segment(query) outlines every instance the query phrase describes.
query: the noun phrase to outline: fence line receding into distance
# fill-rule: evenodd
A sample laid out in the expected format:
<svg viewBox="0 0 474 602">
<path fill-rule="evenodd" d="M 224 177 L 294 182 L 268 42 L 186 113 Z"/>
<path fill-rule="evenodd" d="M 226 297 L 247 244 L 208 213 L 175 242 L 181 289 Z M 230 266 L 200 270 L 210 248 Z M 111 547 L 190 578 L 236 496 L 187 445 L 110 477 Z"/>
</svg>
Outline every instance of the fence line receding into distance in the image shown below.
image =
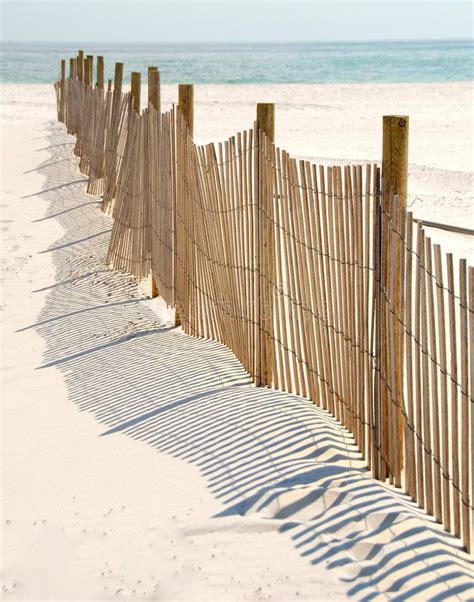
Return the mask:
<svg viewBox="0 0 474 602">
<path fill-rule="evenodd" d="M 179 86 L 179 107 L 161 113 L 159 71 L 151 66 L 148 73 L 148 107 L 140 113 L 140 74 L 132 76 L 132 93 L 122 93 L 123 64 L 116 63 L 114 85 L 105 90 L 103 59 L 97 61 L 97 83 L 93 86 L 93 60 L 80 54 L 71 61 L 68 79 L 63 61 L 60 80 L 56 83 L 58 118 L 76 138 L 74 153 L 80 157 L 80 171 L 89 176 L 88 191 L 103 196 L 102 210 L 114 218 L 107 260 L 110 265 L 140 278 L 151 277 L 152 291 L 176 309 L 176 320 L 189 335 L 220 341 L 232 350 L 258 386 L 268 386 L 309 398 L 335 416 L 351 432 L 374 477 L 404 489 L 410 497 L 471 548 L 473 484 L 474 269 L 432 243 L 420 221 L 416 223 L 406 205 L 408 118 L 384 117 L 383 167 L 373 164 L 324 167 L 296 159 L 273 143 L 274 105 L 259 105 L 256 124 L 219 144 L 196 145 L 193 140 L 193 86 Z"/>
</svg>

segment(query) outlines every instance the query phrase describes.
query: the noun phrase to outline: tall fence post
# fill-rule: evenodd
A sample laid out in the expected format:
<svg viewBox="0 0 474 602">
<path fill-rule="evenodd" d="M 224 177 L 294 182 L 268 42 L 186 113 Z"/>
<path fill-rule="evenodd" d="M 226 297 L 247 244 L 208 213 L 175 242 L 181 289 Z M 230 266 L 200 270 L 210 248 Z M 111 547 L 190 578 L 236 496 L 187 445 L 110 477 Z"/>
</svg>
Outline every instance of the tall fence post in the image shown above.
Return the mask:
<svg viewBox="0 0 474 602">
<path fill-rule="evenodd" d="M 77 76 L 78 80 L 82 82 L 84 78 L 84 54 L 83 50 L 79 50 L 78 53 L 76 61 L 77 63 Z"/>
<path fill-rule="evenodd" d="M 156 110 L 159 118 L 161 114 L 161 109 L 160 102 L 161 98 L 160 91 L 160 76 L 157 67 L 148 67 L 148 101 Z M 150 269 L 150 278 L 151 298 L 156 298 L 159 294 L 158 286 L 154 277 L 152 269 Z M 150 212 L 149 223 L 152 224 L 151 215 L 152 208 L 151 203 L 149 208 Z"/>
<path fill-rule="evenodd" d="M 59 113 L 58 118 L 61 122 L 65 123 L 65 117 L 66 109 L 65 111 L 66 103 L 66 60 L 61 58 L 60 63 L 60 82 L 59 86 L 60 94 Z"/>
<path fill-rule="evenodd" d="M 89 84 L 87 84 L 91 87 L 93 86 L 94 76 L 94 69 L 93 67 L 94 63 L 94 59 L 93 55 L 87 55 L 86 60 L 86 64 L 88 64 L 89 78 Z"/>
<path fill-rule="evenodd" d="M 194 133 L 194 84 L 179 84 L 178 91 L 178 108 L 183 117 L 189 131 L 190 136 L 193 137 Z M 175 251 L 178 247 L 176 221 L 176 205 L 173 212 L 174 214 L 174 233 L 174 245 Z M 175 326 L 181 325 L 180 309 L 175 302 Z M 174 263 L 174 282 L 178 282 L 177 273 L 177 260 Z M 175 195 L 175 204 L 176 202 L 176 193 Z"/>
<path fill-rule="evenodd" d="M 194 135 L 194 84 L 179 84 L 179 97 L 178 106 L 180 111 L 183 116 L 188 128 L 191 137 L 195 136 Z"/>
<path fill-rule="evenodd" d="M 90 62 L 90 61 L 88 57 L 84 60 L 84 83 L 86 87 L 89 87 L 91 84 Z"/>
<path fill-rule="evenodd" d="M 157 67 L 148 67 L 148 100 L 159 113 L 161 113 L 161 105 L 160 82 L 160 75 L 159 71 Z"/>
<path fill-rule="evenodd" d="M 141 74 L 138 72 L 132 72 L 131 77 L 132 106 L 136 113 L 140 114 L 141 96 L 140 98 L 141 92 Z"/>
<path fill-rule="evenodd" d="M 123 73 L 123 63 L 117 63 L 119 62 L 115 63 L 114 82 L 114 94 L 117 96 L 121 95 L 122 91 Z"/>
<path fill-rule="evenodd" d="M 395 262 L 390 261 L 390 246 L 389 242 L 396 233 L 392 233 L 393 224 L 401 224 L 400 214 L 407 205 L 408 147 L 409 120 L 407 116 L 390 115 L 383 117 L 382 197 L 381 214 L 382 242 L 380 250 L 380 283 L 387 294 L 383 306 L 392 303 L 392 313 L 399 317 L 401 308 L 401 239 L 396 239 L 397 249 Z M 403 421 L 402 417 L 404 374 L 404 352 L 400 327 L 396 329 L 391 338 L 388 324 L 391 319 L 378 315 L 382 326 L 379 330 L 381 357 L 381 368 L 384 381 L 380 412 L 382 417 L 379 422 L 383 444 L 382 449 L 389 475 L 383 470 L 379 478 L 389 477 L 397 486 L 401 486 L 401 473 L 403 465 Z M 397 206 L 397 215 L 393 214 L 393 198 L 396 194 L 398 198 Z M 392 365 L 392 387 L 386 379 Z M 394 278 L 392 270 L 397 271 Z"/>
<path fill-rule="evenodd" d="M 113 113 L 114 115 L 120 105 L 121 97 L 122 93 L 123 73 L 123 67 L 124 67 L 123 63 L 116 62 L 115 65 L 114 79 L 113 102 Z"/>
<path fill-rule="evenodd" d="M 275 105 L 271 103 L 257 103 L 257 117 L 258 139 L 255 146 L 258 150 L 257 169 L 256 175 L 257 179 L 256 220 L 256 269 L 257 273 L 256 284 L 256 292 L 254 303 L 256 336 L 255 334 L 256 359 L 255 374 L 257 386 L 271 385 L 273 377 L 273 286 L 275 273 L 273 229 L 272 215 L 273 211 L 273 191 L 267 188 L 274 183 L 263 180 L 265 172 L 265 154 L 263 146 L 264 142 L 260 132 L 264 133 L 268 141 L 273 143 L 275 138 Z"/>
<path fill-rule="evenodd" d="M 70 80 L 75 79 L 75 60 L 74 58 L 70 58 L 69 61 L 69 78 L 72 79 Z"/>
<path fill-rule="evenodd" d="M 102 56 L 98 56 L 97 59 L 97 87 L 102 90 L 104 89 L 104 57 Z"/>
</svg>

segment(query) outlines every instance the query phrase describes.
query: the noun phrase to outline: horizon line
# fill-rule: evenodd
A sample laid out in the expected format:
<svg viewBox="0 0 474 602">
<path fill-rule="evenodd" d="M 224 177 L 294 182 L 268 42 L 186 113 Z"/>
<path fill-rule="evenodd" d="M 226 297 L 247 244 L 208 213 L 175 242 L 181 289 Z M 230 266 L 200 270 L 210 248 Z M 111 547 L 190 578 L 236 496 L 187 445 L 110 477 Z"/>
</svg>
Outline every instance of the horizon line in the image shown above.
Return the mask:
<svg viewBox="0 0 474 602">
<path fill-rule="evenodd" d="M 474 36 L 470 37 L 426 38 L 383 39 L 373 38 L 365 40 L 354 39 L 352 38 L 325 40 L 266 40 L 262 41 L 250 40 L 246 41 L 228 40 L 199 41 L 197 40 L 176 40 L 163 42 L 147 40 L 143 41 L 125 41 L 121 40 L 95 41 L 88 41 L 86 42 L 78 40 L 69 41 L 65 40 L 12 40 L 0 39 L 0 44 L 76 44 L 80 45 L 121 44 L 131 44 L 135 45 L 152 44 L 159 46 L 184 44 L 202 45 L 219 44 L 238 45 L 259 44 L 263 45 L 270 44 L 274 45 L 297 44 L 323 44 L 346 43 L 360 44 L 371 43 L 399 43 L 422 42 L 470 42 L 474 43 Z"/>
</svg>

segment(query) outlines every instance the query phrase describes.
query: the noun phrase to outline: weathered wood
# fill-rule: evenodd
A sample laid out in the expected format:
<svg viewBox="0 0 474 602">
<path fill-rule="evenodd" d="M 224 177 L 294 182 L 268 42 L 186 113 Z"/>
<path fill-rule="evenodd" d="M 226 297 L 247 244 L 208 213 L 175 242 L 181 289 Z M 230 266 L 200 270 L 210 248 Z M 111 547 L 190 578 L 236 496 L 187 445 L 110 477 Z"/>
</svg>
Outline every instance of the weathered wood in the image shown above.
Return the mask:
<svg viewBox="0 0 474 602">
<path fill-rule="evenodd" d="M 102 90 L 104 89 L 104 57 L 102 56 L 97 56 L 97 87 Z"/>
<path fill-rule="evenodd" d="M 118 96 L 122 93 L 123 71 L 124 66 L 123 63 L 117 62 L 115 63 L 114 84 L 114 95 Z"/>
<path fill-rule="evenodd" d="M 451 439 L 451 451 L 452 483 L 453 523 L 454 534 L 459 538 L 461 534 L 460 489 L 459 467 L 460 463 L 459 452 L 459 435 L 460 431 L 459 418 L 458 372 L 458 341 L 457 330 L 459 322 L 456 310 L 456 301 L 454 267 L 452 252 L 446 255 L 447 261 L 447 276 L 450 350 L 451 412 L 451 427 L 450 431 Z"/>
<path fill-rule="evenodd" d="M 132 102 L 132 106 L 136 113 L 140 114 L 141 102 L 141 74 L 138 72 L 132 72 L 131 77 L 131 86 Z"/>
<path fill-rule="evenodd" d="M 181 122 L 182 125 L 180 135 L 183 144 L 188 134 L 191 138 L 194 134 L 194 85 L 190 84 L 179 84 L 178 91 L 178 106 L 179 112 L 182 118 Z M 175 307 L 175 325 L 177 326 L 181 325 L 181 307 Z M 186 256 L 188 255 L 187 246 L 185 245 L 181 247 L 181 252 Z M 181 299 L 181 305 L 187 304 L 190 299 Z M 179 248 L 177 239 L 175 237 L 175 244 L 176 248 Z M 182 205 L 182 210 L 187 211 L 186 205 Z M 187 135 L 182 129 L 184 127 L 186 127 Z M 178 277 L 175 272 L 175 282 Z M 182 243 L 186 243 L 184 239 Z"/>
<path fill-rule="evenodd" d="M 161 114 L 161 105 L 160 82 L 160 74 L 157 67 L 148 67 L 148 102 Z"/>
<path fill-rule="evenodd" d="M 425 487 L 425 495 L 426 509 L 429 514 L 433 514 L 434 505 L 433 498 L 433 484 L 431 438 L 430 392 L 429 369 L 428 332 L 428 327 L 426 281 L 429 276 L 426 269 L 426 246 L 427 244 L 424 231 L 422 231 L 422 243 L 420 259 L 419 260 L 422 268 L 421 283 L 421 320 L 422 386 L 423 395 L 422 402 L 422 418 L 421 431 L 418 433 L 422 436 L 424 457 L 423 464 L 424 472 L 423 479 Z"/>
<path fill-rule="evenodd" d="M 384 205 L 385 211 L 388 207 L 388 202 L 391 194 L 398 194 L 400 207 L 406 207 L 407 201 L 408 165 L 408 150 L 409 116 L 396 116 L 392 115 L 383 117 L 383 141 L 382 174 L 383 197 L 385 200 Z"/>
<path fill-rule="evenodd" d="M 382 211 L 390 216 L 391 210 L 391 200 L 395 194 L 398 198 L 398 206 L 400 211 L 406 208 L 407 198 L 408 153 L 408 142 L 409 120 L 408 116 L 383 116 L 382 197 Z M 397 380 L 396 387 L 402 397 L 404 377 L 403 373 L 404 361 L 404 351 L 401 339 L 401 333 L 398 327 L 394 333 L 393 345 L 388 345 L 388 338 L 384 332 L 380 333 L 384 346 L 382 371 L 387 372 L 389 359 L 392 353 L 396 354 L 394 368 Z M 397 276 L 394 282 L 395 290 L 389 292 L 394 300 L 393 311 L 399 315 L 401 309 L 400 294 L 401 281 L 400 276 L 401 269 L 400 254 L 400 247 L 396 253 L 394 263 L 389 268 L 386 250 L 382 245 L 381 268 L 384 274 L 382 284 L 387 287 L 390 276 L 390 270 L 395 270 Z M 386 454 L 391 448 L 400 450 L 397 465 L 403 468 L 403 423 L 400 400 L 397 400 L 398 408 L 392 415 L 391 419 L 397 421 L 397 428 L 390 428 L 386 421 L 383 429 L 391 435 L 386 438 L 385 449 Z M 383 412 L 385 421 L 389 420 L 391 397 L 390 391 L 385 387 L 383 402 Z M 391 216 L 385 227 L 390 228 L 390 222 Z"/>
<path fill-rule="evenodd" d="M 406 329 L 409 334 L 405 337 L 406 353 L 406 387 L 407 393 L 405 402 L 407 410 L 407 416 L 405 422 L 405 431 L 404 435 L 405 453 L 406 487 L 407 492 L 413 500 L 416 500 L 416 470 L 415 447 L 414 397 L 413 374 L 414 369 L 413 354 L 412 320 L 413 306 L 413 294 L 412 290 L 413 286 L 413 217 L 411 213 L 407 213 L 406 246 L 407 250 L 406 257 L 405 306 L 405 313 Z"/>
<path fill-rule="evenodd" d="M 470 433 L 470 445 L 471 452 L 469 460 L 470 462 L 470 476 L 471 474 L 470 490 L 465 494 L 468 502 L 468 507 L 471 518 L 471 536 L 466 547 L 468 552 L 472 554 L 473 546 L 473 527 L 474 519 L 472 506 L 474 502 L 474 455 L 472 452 L 472 447 L 474 444 L 474 410 L 472 406 L 474 402 L 474 267 L 470 266 L 468 272 L 468 329 L 469 351 L 468 360 L 469 358 L 469 401 L 471 405 L 470 412 L 470 419 L 468 426 Z"/>
<path fill-rule="evenodd" d="M 461 490 L 461 536 L 465 547 L 469 552 L 471 545 L 471 511 L 469 507 L 470 499 L 469 491 L 470 485 L 470 471 L 471 457 L 473 452 L 469 435 L 469 366 L 468 353 L 469 349 L 468 330 L 468 288 L 467 265 L 466 259 L 460 259 L 459 264 L 459 272 L 460 292 L 459 296 L 460 332 L 460 401 L 461 407 L 460 417 L 461 421 L 460 444 L 462 452 L 460 460 L 461 468 L 460 482 Z"/>
<path fill-rule="evenodd" d="M 179 110 L 161 114 L 158 69 L 148 69 L 148 107 L 140 113 L 140 74 L 132 74 L 132 93 L 122 93 L 123 63 L 116 64 L 114 94 L 110 79 L 106 95 L 100 57 L 97 68 L 97 89 L 92 89 L 92 64 L 89 56 L 78 82 L 73 58 L 67 83 L 63 61 L 60 80 L 55 83 L 59 116 L 77 137 L 74 153 L 80 157 L 79 169 L 89 175 L 88 192 L 104 195 L 102 208 L 114 218 L 107 259 L 111 265 L 143 279 L 152 275 L 151 290 L 176 309 L 176 320 L 188 334 L 220 341 L 230 349 L 257 383 L 308 397 L 333 414 L 351 432 L 375 477 L 401 487 L 402 481 L 408 494 L 463 540 L 467 549 L 471 548 L 472 458 L 464 452 L 472 441 L 473 336 L 474 271 L 461 261 L 459 277 L 449 254 L 445 279 L 441 247 L 431 245 L 420 222 L 414 244 L 413 217 L 406 209 L 407 122 L 402 117 L 385 117 L 383 179 L 377 165 L 321 167 L 294 158 L 274 146 L 275 114 L 273 105 L 259 105 L 254 129 L 232 137 L 219 145 L 194 145 L 193 86 L 179 86 Z M 400 448 L 406 450 L 404 467 Z"/>
<path fill-rule="evenodd" d="M 449 454 L 450 449 L 449 438 L 448 384 L 447 344 L 446 323 L 445 292 L 441 250 L 440 245 L 434 245 L 435 271 L 436 276 L 438 335 L 440 355 L 440 387 L 441 409 L 441 463 L 442 485 L 443 511 L 443 522 L 448 532 L 451 527 L 450 481 Z"/>
<path fill-rule="evenodd" d="M 259 129 L 263 131 L 270 141 L 275 142 L 275 107 L 274 103 L 257 103 L 257 121 Z"/>
<path fill-rule="evenodd" d="M 265 176 L 265 168 L 266 162 L 264 150 L 260 149 L 258 159 L 258 188 L 256 201 L 258 209 L 258 215 L 257 236 L 259 237 L 257 249 L 258 256 L 259 292 L 257 298 L 260 306 L 258 320 L 260 343 L 260 356 L 257 377 L 257 384 L 267 386 L 272 385 L 273 347 L 273 318 L 274 314 L 273 301 L 273 285 L 275 278 L 275 267 L 272 214 L 273 204 L 273 190 L 268 188 L 273 185 Z M 273 103 L 258 103 L 256 112 L 258 133 L 262 132 L 263 136 L 259 134 L 260 142 L 260 147 L 274 141 L 275 134 L 274 121 L 275 108 Z"/>
<path fill-rule="evenodd" d="M 156 110 L 158 114 L 161 114 L 160 97 L 160 84 L 159 73 L 157 67 L 150 66 L 148 69 L 148 101 Z M 159 295 L 159 289 L 156 280 L 151 271 L 150 276 L 150 295 L 152 299 Z"/>
<path fill-rule="evenodd" d="M 194 135 L 194 84 L 179 84 L 179 92 L 178 107 L 180 111 L 183 116 L 191 137 L 195 136 Z"/>
<path fill-rule="evenodd" d="M 84 60 L 84 83 L 87 88 L 91 85 L 91 69 L 90 71 L 91 63 L 88 55 Z"/>
<path fill-rule="evenodd" d="M 79 50 L 78 52 L 77 59 L 77 76 L 78 80 L 82 82 L 84 78 L 84 54 L 83 50 Z"/>
<path fill-rule="evenodd" d="M 422 406 L 423 402 L 422 377 L 421 329 L 422 331 L 421 318 L 421 309 L 422 299 L 421 290 L 424 277 L 422 266 L 422 255 L 424 246 L 422 225 L 419 221 L 417 231 L 416 260 L 415 295 L 414 306 L 414 328 L 415 350 L 414 356 L 415 390 L 415 431 L 417 435 L 416 440 L 416 500 L 421 507 L 425 507 L 424 474 L 423 468 L 424 464 L 422 432 Z"/>
<path fill-rule="evenodd" d="M 85 84 L 88 86 L 92 86 L 94 77 L 93 76 L 93 62 L 94 58 L 93 55 L 88 55 L 86 56 L 85 65 L 86 70 L 85 73 Z"/>
</svg>

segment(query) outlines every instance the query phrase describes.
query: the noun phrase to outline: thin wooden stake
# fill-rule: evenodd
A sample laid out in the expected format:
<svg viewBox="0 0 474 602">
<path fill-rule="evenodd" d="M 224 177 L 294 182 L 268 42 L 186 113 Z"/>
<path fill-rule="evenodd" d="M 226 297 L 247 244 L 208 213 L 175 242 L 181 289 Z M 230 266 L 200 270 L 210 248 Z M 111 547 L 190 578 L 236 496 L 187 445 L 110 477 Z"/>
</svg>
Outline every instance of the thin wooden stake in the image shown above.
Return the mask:
<svg viewBox="0 0 474 602">
<path fill-rule="evenodd" d="M 451 454 L 452 476 L 453 523 L 454 533 L 459 538 L 461 534 L 460 498 L 459 475 L 459 433 L 460 427 L 459 423 L 458 400 L 458 373 L 457 326 L 455 300 L 455 286 L 453 256 L 451 252 L 446 255 L 447 261 L 447 277 L 448 299 L 450 346 L 451 412 Z"/>
<path fill-rule="evenodd" d="M 469 551 L 471 542 L 471 517 L 469 487 L 470 474 L 469 476 L 469 466 L 471 462 L 472 450 L 469 439 L 469 370 L 468 351 L 469 347 L 468 338 L 468 308 L 467 277 L 467 266 L 466 259 L 461 259 L 459 263 L 460 295 L 459 305 L 460 311 L 460 348 L 461 354 L 460 373 L 461 388 L 460 392 L 461 412 L 461 483 L 461 507 L 462 529 L 462 540 L 466 549 Z"/>
<path fill-rule="evenodd" d="M 161 114 L 160 99 L 160 78 L 158 69 L 155 67 L 148 67 L 148 101 L 156 110 L 159 116 Z M 156 280 L 153 275 L 153 271 L 150 272 L 150 283 L 151 289 L 150 293 L 152 298 L 159 296 L 159 291 Z"/>
<path fill-rule="evenodd" d="M 441 416 L 441 469 L 442 475 L 443 519 L 443 524 L 449 532 L 451 528 L 450 480 L 449 459 L 449 453 L 450 449 L 449 438 L 448 385 L 447 345 L 446 326 L 445 289 L 443 275 L 441 249 L 439 245 L 434 245 L 435 270 L 436 274 L 437 304 L 438 330 L 439 338 L 440 360 Z"/>
</svg>

